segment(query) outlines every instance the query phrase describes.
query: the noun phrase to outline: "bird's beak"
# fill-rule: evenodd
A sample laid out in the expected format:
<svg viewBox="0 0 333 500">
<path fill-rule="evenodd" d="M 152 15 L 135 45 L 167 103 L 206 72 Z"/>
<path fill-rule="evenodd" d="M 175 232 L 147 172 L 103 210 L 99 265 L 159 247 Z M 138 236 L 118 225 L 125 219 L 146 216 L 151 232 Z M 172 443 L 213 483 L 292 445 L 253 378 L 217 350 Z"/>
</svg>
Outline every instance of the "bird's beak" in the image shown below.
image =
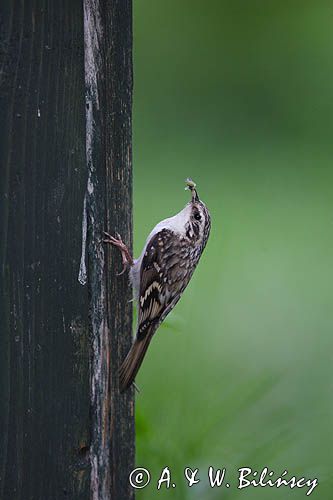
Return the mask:
<svg viewBox="0 0 333 500">
<path fill-rule="evenodd" d="M 197 192 L 195 188 L 193 187 L 191 190 L 192 199 L 192 203 L 199 202 L 200 200 Z"/>
</svg>

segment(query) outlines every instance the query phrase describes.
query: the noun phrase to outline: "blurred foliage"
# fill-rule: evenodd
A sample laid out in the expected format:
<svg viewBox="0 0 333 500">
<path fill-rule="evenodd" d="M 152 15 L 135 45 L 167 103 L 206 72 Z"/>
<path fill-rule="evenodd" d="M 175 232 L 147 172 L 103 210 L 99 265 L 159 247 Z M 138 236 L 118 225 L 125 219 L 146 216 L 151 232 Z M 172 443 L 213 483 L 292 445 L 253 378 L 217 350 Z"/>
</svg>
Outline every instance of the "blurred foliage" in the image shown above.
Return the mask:
<svg viewBox="0 0 333 500">
<path fill-rule="evenodd" d="M 333 172 L 332 168 L 333 106 L 333 6 L 326 2 L 294 1 L 266 2 L 177 0 L 135 0 L 134 5 L 134 153 L 135 255 L 140 253 L 146 237 L 156 222 L 179 211 L 187 201 L 183 180 L 189 175 L 198 183 L 198 191 L 212 212 L 212 234 L 199 266 L 183 298 L 156 334 L 137 380 L 141 391 L 137 398 L 137 463 L 151 470 L 152 483 L 138 494 L 139 499 L 233 498 L 296 499 L 305 498 L 306 489 L 249 488 L 241 491 L 236 489 L 237 467 L 248 466 L 261 470 L 266 465 L 278 475 L 285 469 L 296 475 L 320 479 L 312 497 L 325 500 L 332 498 L 332 454 L 333 263 Z M 227 467 L 231 488 L 211 489 L 205 477 L 208 466 Z M 177 488 L 157 492 L 155 484 L 163 467 L 169 465 Z M 189 489 L 183 477 L 184 466 L 201 468 L 202 483 Z"/>
</svg>

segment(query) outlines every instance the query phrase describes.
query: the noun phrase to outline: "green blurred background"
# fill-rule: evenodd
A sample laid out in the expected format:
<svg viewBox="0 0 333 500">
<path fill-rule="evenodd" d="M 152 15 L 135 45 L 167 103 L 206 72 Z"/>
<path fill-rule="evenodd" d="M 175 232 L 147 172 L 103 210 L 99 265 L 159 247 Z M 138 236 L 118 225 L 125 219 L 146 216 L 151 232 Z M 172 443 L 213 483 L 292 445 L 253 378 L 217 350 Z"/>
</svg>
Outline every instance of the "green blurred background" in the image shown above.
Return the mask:
<svg viewBox="0 0 333 500">
<path fill-rule="evenodd" d="M 300 477 L 318 478 L 319 485 L 310 496 L 319 499 L 332 500 L 333 394 L 332 372 L 333 248 L 333 6 L 326 2 L 203 1 L 193 0 L 134 0 L 134 192 L 135 256 L 139 255 L 148 233 L 158 221 L 179 211 L 189 199 L 182 182 L 189 175 L 197 182 L 199 193 L 212 212 L 212 233 L 202 260 L 184 296 L 156 334 L 137 380 L 141 390 L 136 403 L 137 464 L 150 469 L 153 482 L 138 494 L 138 499 L 172 498 L 177 499 L 304 499 L 307 489 L 252 488 L 237 490 L 237 467 L 248 466 L 260 471 L 266 465 L 278 475 L 285 469 Z M 210 489 L 207 479 L 207 466 L 226 467 L 231 488 Z M 164 466 L 169 465 L 176 488 L 156 490 L 157 479 Z M 183 476 L 184 466 L 200 467 L 200 484 L 189 489 Z"/>
</svg>

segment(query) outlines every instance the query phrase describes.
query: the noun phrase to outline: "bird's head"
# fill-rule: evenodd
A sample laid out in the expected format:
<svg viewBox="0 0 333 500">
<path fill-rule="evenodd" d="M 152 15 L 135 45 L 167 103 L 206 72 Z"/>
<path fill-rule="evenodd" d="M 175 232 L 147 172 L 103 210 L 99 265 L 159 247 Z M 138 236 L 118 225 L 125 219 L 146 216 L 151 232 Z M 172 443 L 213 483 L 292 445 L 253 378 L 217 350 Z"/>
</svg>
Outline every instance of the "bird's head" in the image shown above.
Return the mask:
<svg viewBox="0 0 333 500">
<path fill-rule="evenodd" d="M 209 212 L 205 204 L 200 199 L 196 189 L 196 185 L 192 179 L 188 178 L 186 181 L 186 188 L 184 189 L 191 191 L 191 199 L 184 209 L 186 212 L 187 220 L 185 225 L 186 235 L 190 240 L 201 242 L 205 245 L 209 235 L 211 225 Z"/>
</svg>

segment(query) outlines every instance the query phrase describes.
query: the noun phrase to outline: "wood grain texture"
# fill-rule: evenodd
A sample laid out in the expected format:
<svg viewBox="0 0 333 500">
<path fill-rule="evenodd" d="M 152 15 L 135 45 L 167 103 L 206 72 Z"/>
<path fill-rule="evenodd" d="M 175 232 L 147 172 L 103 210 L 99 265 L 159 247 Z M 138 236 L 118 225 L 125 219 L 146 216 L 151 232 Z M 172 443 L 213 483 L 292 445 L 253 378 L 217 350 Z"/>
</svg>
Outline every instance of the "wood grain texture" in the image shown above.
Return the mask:
<svg viewBox="0 0 333 500">
<path fill-rule="evenodd" d="M 54 3 L 41 1 L 4 2 L 1 36 L 1 179 L 1 298 L 1 398 L 0 497 L 6 499 L 33 499 L 87 498 L 89 494 L 89 462 L 86 451 L 89 441 L 89 382 L 88 293 L 76 282 L 81 249 L 82 200 L 86 184 L 85 143 L 83 25 L 83 9 L 80 1 Z"/>
<path fill-rule="evenodd" d="M 93 347 L 91 380 L 92 394 L 93 433 L 91 459 L 91 483 L 94 500 L 111 498 L 120 499 L 134 498 L 134 493 L 128 482 L 129 473 L 134 466 L 134 392 L 132 388 L 125 394 L 119 394 L 118 369 L 132 342 L 132 317 L 131 292 L 126 275 L 116 277 L 122 266 L 119 251 L 99 244 L 104 229 L 113 234 L 118 231 L 128 246 L 132 249 L 132 195 L 131 140 L 132 78 L 132 9 L 130 0 L 109 1 L 105 0 L 84 0 L 85 38 L 86 112 L 87 134 L 87 157 L 89 172 L 87 193 L 88 233 L 90 303 L 90 316 L 92 320 L 92 343 Z"/>
<path fill-rule="evenodd" d="M 130 291 L 125 276 L 116 280 L 115 273 L 121 266 L 117 253 L 100 244 L 102 230 L 119 231 L 130 246 L 132 229 L 131 180 L 131 157 L 132 35 L 130 2 L 92 2 L 90 8 L 99 10 L 103 36 L 99 43 L 99 74 L 95 80 L 99 96 L 96 102 L 87 73 L 86 2 L 79 0 L 53 2 L 49 0 L 3 0 L 1 5 L 0 32 L 0 253 L 0 499 L 86 499 L 133 498 L 128 483 L 128 472 L 134 461 L 134 405 L 132 391 L 123 396 L 118 393 L 117 369 L 131 342 L 131 318 Z M 77 280 L 81 257 L 83 200 L 86 195 L 87 217 L 87 251 L 88 286 L 82 286 Z"/>
</svg>

